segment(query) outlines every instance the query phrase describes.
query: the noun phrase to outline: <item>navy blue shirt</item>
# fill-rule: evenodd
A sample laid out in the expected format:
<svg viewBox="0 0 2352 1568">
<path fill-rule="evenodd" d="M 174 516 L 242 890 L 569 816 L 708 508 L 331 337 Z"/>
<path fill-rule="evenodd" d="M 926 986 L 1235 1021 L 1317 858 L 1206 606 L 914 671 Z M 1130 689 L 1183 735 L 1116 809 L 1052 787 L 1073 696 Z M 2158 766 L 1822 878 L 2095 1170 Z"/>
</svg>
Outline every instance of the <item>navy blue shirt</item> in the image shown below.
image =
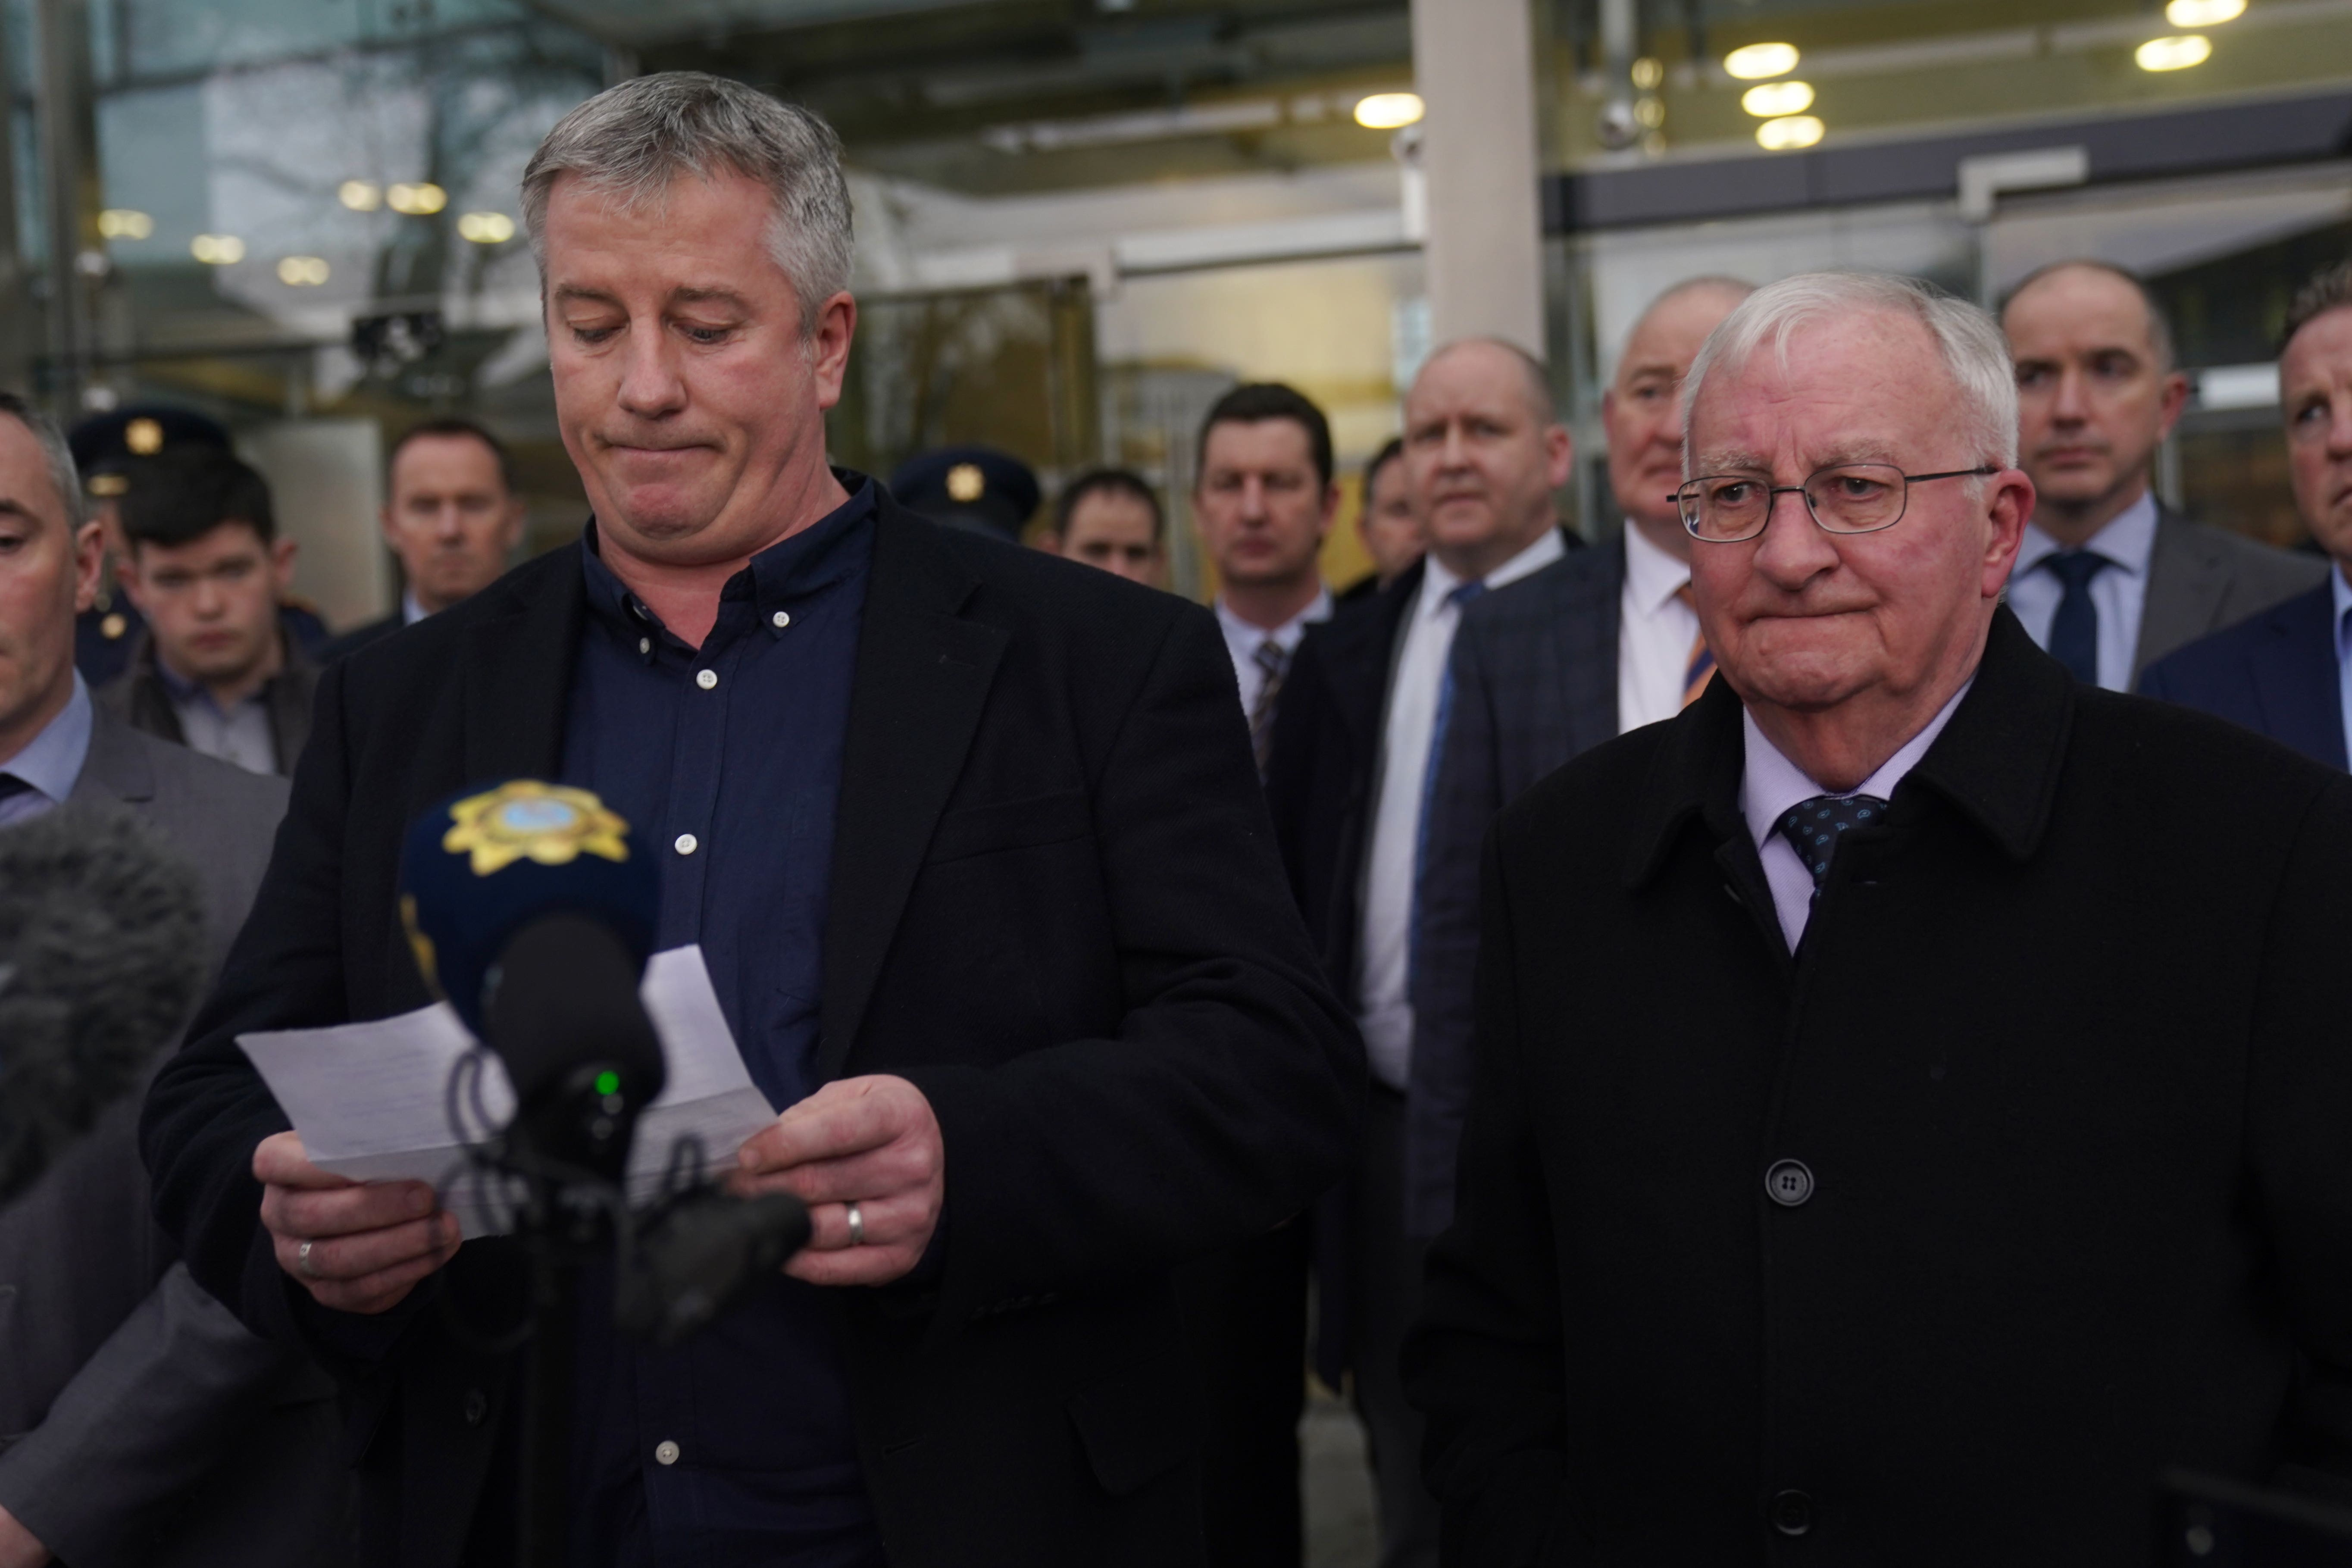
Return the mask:
<svg viewBox="0 0 2352 1568">
<path fill-rule="evenodd" d="M 598 793 L 661 858 L 659 951 L 698 942 L 751 1076 L 780 1110 L 814 1090 L 824 923 L 856 646 L 874 547 L 875 485 L 860 475 L 836 470 L 851 500 L 823 520 L 762 552 L 724 585 L 717 622 L 699 650 L 670 633 L 599 559 L 593 525 L 583 547 L 588 604 L 569 701 L 562 778 Z M 610 1275 L 596 1272 L 583 1289 L 574 1442 L 572 1560 L 575 1563 L 839 1568 L 880 1562 L 878 1538 L 862 1482 L 837 1354 L 816 1289 L 780 1276 L 686 1344 L 664 1352 L 616 1335 L 610 1322 Z"/>
</svg>

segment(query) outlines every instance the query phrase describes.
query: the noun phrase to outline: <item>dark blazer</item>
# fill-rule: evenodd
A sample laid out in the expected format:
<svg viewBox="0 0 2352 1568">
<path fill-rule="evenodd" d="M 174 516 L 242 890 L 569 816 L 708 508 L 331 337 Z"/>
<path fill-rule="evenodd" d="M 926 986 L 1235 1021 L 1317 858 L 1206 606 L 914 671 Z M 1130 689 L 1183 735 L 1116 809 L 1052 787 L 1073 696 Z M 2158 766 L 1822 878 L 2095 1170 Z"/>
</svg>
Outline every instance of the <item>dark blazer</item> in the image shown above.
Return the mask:
<svg viewBox="0 0 2352 1568">
<path fill-rule="evenodd" d="M 2246 621 L 2186 647 L 2150 666 L 2141 676 L 2137 689 L 2144 694 L 2196 708 L 2253 730 L 2336 769 L 2347 763 L 2332 584 L 2323 582 L 2319 587 L 2287 600 Z"/>
<path fill-rule="evenodd" d="M 320 648 L 316 662 L 325 665 L 371 646 L 402 629 L 407 624 L 404 612 L 396 610 L 390 615 L 362 625 L 336 637 Z"/>
<path fill-rule="evenodd" d="M 2327 566 L 2322 558 L 2278 550 L 2236 533 L 2195 522 L 2160 503 L 2133 668 L 2135 683 L 2140 671 L 2175 649 L 2239 622 L 2321 581 Z"/>
<path fill-rule="evenodd" d="M 2338 950 L 2352 920 L 2352 780 L 2201 714 L 2076 686 L 2000 611 L 1972 689 L 1893 798 L 1886 826 L 1848 835 L 1792 961 L 1737 800 L 1743 766 L 1739 700 L 1722 680 L 1681 715 L 1590 752 L 1504 811 L 1487 846 L 1475 1085 L 1455 1222 L 1433 1249 L 1424 1318 L 1406 1354 L 1409 1389 L 1431 1419 L 1426 1468 L 1445 1507 L 1449 1561 L 1488 1567 L 1586 1563 L 1903 1564 L 2136 1566 L 2149 1562 L 2149 1496 L 2161 1466 L 2352 1490 L 2352 1082 Z M 1794 1207 L 1767 1195 L 1766 1173 L 1790 1160 L 1809 1172 Z"/>
<path fill-rule="evenodd" d="M 1465 605 L 1450 657 L 1454 692 L 1426 826 L 1412 995 L 1414 1032 L 1407 1108 L 1406 1222 L 1412 1235 L 1433 1237 L 1451 1218 L 1458 1140 L 1469 1096 L 1475 965 L 1478 941 L 1478 854 L 1494 814 L 1553 770 L 1618 734 L 1618 655 L 1625 550 L 1622 537 L 1566 558 Z"/>
<path fill-rule="evenodd" d="M 149 1214 L 148 1181 L 136 1147 L 137 1098 L 118 1104 L 33 1185 L 0 1210 L 0 1504 L 74 1567 L 307 1568 L 335 1562 L 348 1518 L 348 1478 L 333 1449 L 339 1423 L 332 1384 L 299 1353 L 257 1337 L 194 1284 Z M 153 824 L 198 870 L 215 942 L 224 949 L 255 895 L 287 785 L 136 732 L 101 709 L 69 805 L 126 808 Z"/>
<path fill-rule="evenodd" d="M 309 736 L 320 668 L 290 632 L 282 634 L 285 665 L 263 689 L 262 700 L 268 712 L 277 773 L 289 776 Z M 142 635 L 122 676 L 95 694 L 99 706 L 137 729 L 172 743 L 184 746 L 185 736 L 157 665 L 157 656 L 151 635 Z"/>
<path fill-rule="evenodd" d="M 925 1092 L 943 1130 L 950 1192 L 940 1270 L 930 1283 L 833 1296 L 864 1473 L 895 1566 L 1199 1563 L 1198 1412 L 1167 1270 L 1175 1261 L 1267 1231 L 1304 1207 L 1342 1168 L 1361 1091 L 1361 1046 L 1326 988 L 1281 880 L 1223 640 L 1203 609 L 1085 567 L 923 522 L 886 497 L 880 502 L 835 826 L 818 1064 L 824 1076 L 898 1073 Z M 184 1240 L 196 1278 L 271 1333 L 388 1330 L 315 1310 L 278 1268 L 257 1217 L 250 1151 L 287 1122 L 234 1043 L 241 1031 L 389 1016 L 428 999 L 394 913 L 400 835 L 415 815 L 467 784 L 555 772 L 584 597 L 579 546 L 522 565 L 488 591 L 325 670 L 313 734 L 258 903 L 185 1050 L 158 1075 L 142 1131 L 163 1220 Z M 487 1479 L 510 1451 L 516 1364 L 459 1346 L 427 1300 L 447 1289 L 481 1322 L 512 1317 L 520 1286 L 507 1243 L 478 1242 L 400 1309 L 406 1327 L 391 1354 L 347 1360 L 371 1561 L 428 1568 L 511 1554 L 499 1535 L 509 1496 Z"/>
</svg>

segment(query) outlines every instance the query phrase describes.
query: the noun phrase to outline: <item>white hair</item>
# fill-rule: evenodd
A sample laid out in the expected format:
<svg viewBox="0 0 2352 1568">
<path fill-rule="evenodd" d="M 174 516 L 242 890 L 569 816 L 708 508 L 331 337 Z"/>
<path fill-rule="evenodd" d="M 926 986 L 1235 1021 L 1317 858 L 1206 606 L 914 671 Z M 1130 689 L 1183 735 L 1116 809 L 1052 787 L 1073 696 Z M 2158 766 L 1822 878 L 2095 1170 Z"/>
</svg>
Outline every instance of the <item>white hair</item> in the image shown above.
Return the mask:
<svg viewBox="0 0 2352 1568">
<path fill-rule="evenodd" d="M 681 173 L 706 179 L 731 171 L 768 187 L 773 203 L 766 248 L 796 289 L 806 327 L 813 329 L 822 303 L 849 286 L 853 244 L 851 199 L 842 167 L 839 137 L 820 116 L 736 82 L 698 72 L 665 72 L 625 80 L 572 109 L 551 130 L 526 167 L 520 189 L 525 228 L 545 284 L 544 224 L 550 195 L 558 178 L 568 172 L 627 205 L 658 200 Z"/>
<path fill-rule="evenodd" d="M 1977 460 L 2009 468 L 2016 466 L 2019 417 L 2015 370 L 2005 339 L 1993 318 L 1979 307 L 1916 279 L 1884 273 L 1824 271 L 1794 275 L 1755 290 L 1710 332 L 1696 359 L 1685 384 L 1685 475 L 1691 478 L 1690 420 L 1710 373 L 1738 368 L 1768 342 L 1784 368 L 1791 339 L 1802 326 L 1869 313 L 1908 319 L 1926 328 L 1960 398 L 1956 426 Z"/>
</svg>

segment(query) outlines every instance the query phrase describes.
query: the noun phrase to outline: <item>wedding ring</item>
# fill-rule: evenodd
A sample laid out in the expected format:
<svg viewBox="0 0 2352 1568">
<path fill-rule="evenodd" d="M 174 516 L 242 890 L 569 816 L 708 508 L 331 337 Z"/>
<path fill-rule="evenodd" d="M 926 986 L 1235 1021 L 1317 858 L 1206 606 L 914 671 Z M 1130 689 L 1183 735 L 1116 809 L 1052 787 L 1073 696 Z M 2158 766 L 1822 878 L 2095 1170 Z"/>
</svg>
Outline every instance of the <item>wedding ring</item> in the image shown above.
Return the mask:
<svg viewBox="0 0 2352 1568">
<path fill-rule="evenodd" d="M 306 1239 L 299 1244 L 297 1254 L 297 1270 L 306 1278 L 316 1280 L 322 1277 L 311 1260 L 312 1240 Z"/>
<path fill-rule="evenodd" d="M 853 1202 L 847 1205 L 846 1219 L 851 1247 L 863 1246 L 865 1241 L 863 1217 L 859 1204 Z"/>
</svg>

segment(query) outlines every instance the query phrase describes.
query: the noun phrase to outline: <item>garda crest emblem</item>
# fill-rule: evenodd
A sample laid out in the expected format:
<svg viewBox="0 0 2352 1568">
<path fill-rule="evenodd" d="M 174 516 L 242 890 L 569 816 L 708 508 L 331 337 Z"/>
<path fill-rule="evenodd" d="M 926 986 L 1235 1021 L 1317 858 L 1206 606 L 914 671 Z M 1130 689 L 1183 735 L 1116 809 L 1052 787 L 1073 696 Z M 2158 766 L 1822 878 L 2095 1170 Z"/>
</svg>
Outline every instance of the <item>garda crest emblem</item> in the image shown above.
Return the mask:
<svg viewBox="0 0 2352 1568">
<path fill-rule="evenodd" d="M 448 808 L 452 825 L 442 838 L 442 848 L 452 854 L 470 854 L 470 868 L 476 877 L 488 877 L 522 858 L 551 867 L 569 864 L 583 852 L 617 863 L 628 860 L 627 824 L 590 791 L 519 779 L 455 803 Z"/>
</svg>

